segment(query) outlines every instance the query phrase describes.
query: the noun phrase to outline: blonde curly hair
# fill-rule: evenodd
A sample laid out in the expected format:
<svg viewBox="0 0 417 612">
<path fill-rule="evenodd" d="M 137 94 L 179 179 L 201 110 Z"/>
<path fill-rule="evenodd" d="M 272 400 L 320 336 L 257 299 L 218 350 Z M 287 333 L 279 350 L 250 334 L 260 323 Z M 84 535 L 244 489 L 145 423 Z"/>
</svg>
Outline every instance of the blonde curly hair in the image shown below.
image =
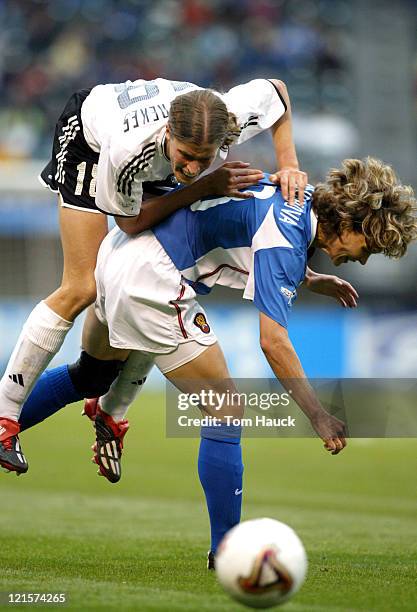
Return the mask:
<svg viewBox="0 0 417 612">
<path fill-rule="evenodd" d="M 177 96 L 171 103 L 168 122 L 172 135 L 177 139 L 198 146 L 206 144 L 216 145 L 220 148 L 225 148 L 232 144 L 240 136 L 240 129 L 235 115 L 227 110 L 226 105 L 218 94 L 209 89 L 199 89 Z"/>
<path fill-rule="evenodd" d="M 417 238 L 417 208 L 413 188 L 400 184 L 392 167 L 377 159 L 368 157 L 362 160 L 356 159 L 347 159 L 342 162 L 341 168 L 330 170 L 324 183 L 320 183 L 316 186 L 313 197 L 313 209 L 316 213 L 323 232 L 326 237 L 339 236 L 346 230 L 361 233 L 365 236 L 368 250 L 372 253 L 381 253 L 392 258 L 399 258 L 404 255 L 410 242 Z"/>
</svg>

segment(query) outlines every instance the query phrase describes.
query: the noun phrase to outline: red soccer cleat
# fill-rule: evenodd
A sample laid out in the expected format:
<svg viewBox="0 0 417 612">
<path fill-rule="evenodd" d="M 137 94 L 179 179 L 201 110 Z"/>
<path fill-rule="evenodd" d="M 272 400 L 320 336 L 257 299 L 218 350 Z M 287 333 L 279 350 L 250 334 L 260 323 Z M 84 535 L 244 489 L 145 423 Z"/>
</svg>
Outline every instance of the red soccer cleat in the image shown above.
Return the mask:
<svg viewBox="0 0 417 612">
<path fill-rule="evenodd" d="M 20 425 L 18 422 L 8 418 L 0 418 L 0 465 L 6 472 L 16 472 L 17 476 L 28 471 L 28 464 L 22 450 L 21 449 L 18 435 L 20 431 Z"/>
</svg>

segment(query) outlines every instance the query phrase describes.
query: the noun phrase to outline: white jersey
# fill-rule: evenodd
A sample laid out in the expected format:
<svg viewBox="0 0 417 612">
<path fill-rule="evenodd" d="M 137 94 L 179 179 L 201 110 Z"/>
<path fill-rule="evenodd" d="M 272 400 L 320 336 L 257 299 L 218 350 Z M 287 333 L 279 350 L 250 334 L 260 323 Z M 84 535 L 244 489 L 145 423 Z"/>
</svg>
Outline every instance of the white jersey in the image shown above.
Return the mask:
<svg viewBox="0 0 417 612">
<path fill-rule="evenodd" d="M 172 172 L 171 164 L 164 151 L 165 130 L 172 100 L 178 95 L 201 88 L 191 83 L 174 81 L 159 78 L 151 81 L 139 80 L 118 84 L 99 85 L 94 87 L 82 105 L 81 114 L 85 139 L 90 147 L 99 154 L 97 177 L 96 205 L 98 209 L 107 214 L 123 216 L 136 216 L 139 212 L 143 195 L 142 184 L 146 181 L 165 180 Z M 229 111 L 236 115 L 240 131 L 236 144 L 242 143 L 258 133 L 272 126 L 286 111 L 285 103 L 272 82 L 265 79 L 257 79 L 235 87 L 224 94 L 218 94 L 224 101 Z M 224 160 L 228 151 L 224 151 L 219 153 Z"/>
</svg>

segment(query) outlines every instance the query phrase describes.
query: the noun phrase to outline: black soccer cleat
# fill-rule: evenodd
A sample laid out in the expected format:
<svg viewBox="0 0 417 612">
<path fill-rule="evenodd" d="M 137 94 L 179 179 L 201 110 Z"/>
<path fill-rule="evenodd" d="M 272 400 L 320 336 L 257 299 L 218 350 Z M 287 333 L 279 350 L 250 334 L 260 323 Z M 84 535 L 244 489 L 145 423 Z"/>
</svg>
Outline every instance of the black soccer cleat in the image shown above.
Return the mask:
<svg viewBox="0 0 417 612">
<path fill-rule="evenodd" d="M 119 481 L 121 477 L 121 460 L 123 445 L 123 439 L 129 427 L 128 421 L 124 420 L 116 423 L 110 415 L 101 410 L 98 400 L 86 400 L 84 412 L 94 423 L 96 434 L 96 441 L 92 448 L 95 454 L 91 460 L 99 466 L 98 474 L 106 477 L 109 482 L 115 483 Z"/>
<path fill-rule="evenodd" d="M 207 570 L 215 570 L 215 556 L 214 552 L 210 551 L 208 551 L 207 558 Z"/>
<path fill-rule="evenodd" d="M 20 431 L 20 426 L 18 422 L 7 418 L 0 418 L 0 466 L 7 472 L 14 472 L 18 475 L 28 472 L 28 464 L 22 450 L 21 449 L 18 435 Z"/>
</svg>

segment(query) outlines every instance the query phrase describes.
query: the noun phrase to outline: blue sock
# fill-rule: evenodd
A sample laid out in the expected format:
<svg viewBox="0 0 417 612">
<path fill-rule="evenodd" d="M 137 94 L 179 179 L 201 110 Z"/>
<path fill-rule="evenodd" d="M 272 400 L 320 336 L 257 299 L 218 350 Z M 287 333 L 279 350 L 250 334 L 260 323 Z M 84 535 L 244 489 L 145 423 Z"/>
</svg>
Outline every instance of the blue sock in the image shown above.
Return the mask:
<svg viewBox="0 0 417 612">
<path fill-rule="evenodd" d="M 22 431 L 32 427 L 50 416 L 68 404 L 83 399 L 74 387 L 68 372 L 68 365 L 63 365 L 43 373 L 24 404 L 19 420 Z"/>
<path fill-rule="evenodd" d="M 200 481 L 204 490 L 209 514 L 211 530 L 211 551 L 215 553 L 219 544 L 225 533 L 240 521 L 242 500 L 242 485 L 243 467 L 240 440 L 240 428 L 223 425 L 219 427 L 202 427 L 201 432 L 201 438 L 198 463 L 198 470 Z"/>
</svg>

